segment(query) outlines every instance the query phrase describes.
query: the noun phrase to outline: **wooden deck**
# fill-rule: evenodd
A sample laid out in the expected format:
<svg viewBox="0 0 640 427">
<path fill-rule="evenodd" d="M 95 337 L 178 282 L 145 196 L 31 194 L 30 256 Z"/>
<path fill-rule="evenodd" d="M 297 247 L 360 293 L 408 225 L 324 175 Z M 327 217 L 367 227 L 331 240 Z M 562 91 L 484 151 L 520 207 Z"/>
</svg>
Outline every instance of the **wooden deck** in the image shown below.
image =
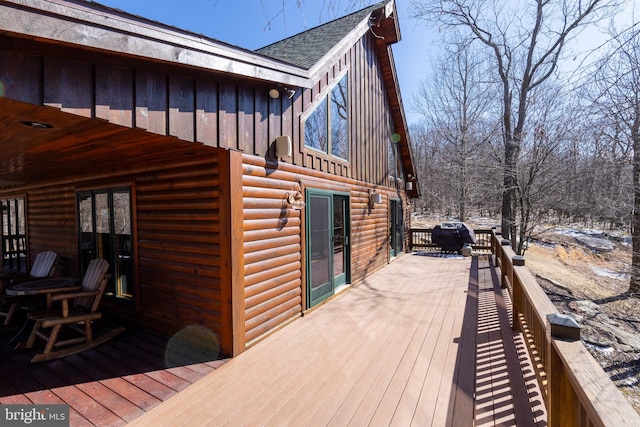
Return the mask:
<svg viewBox="0 0 640 427">
<path fill-rule="evenodd" d="M 407 254 L 303 317 L 290 323 L 231 361 L 204 359 L 200 355 L 181 352 L 181 360 L 166 361 L 170 340 L 147 332 L 130 330 L 101 346 L 64 359 L 35 364 L 29 362 L 33 352 L 13 350 L 6 342 L 15 330 L 0 331 L 0 403 L 69 403 L 72 426 L 169 425 L 289 426 L 362 425 L 435 426 L 546 425 L 546 414 L 520 336 L 513 334 L 509 326 L 509 301 L 499 288 L 497 275 L 487 256 L 463 259 L 423 254 Z"/>
<path fill-rule="evenodd" d="M 520 337 L 509 328 L 508 302 L 497 284 L 497 277 L 488 257 L 462 259 L 411 254 L 403 256 L 329 302 L 283 328 L 199 381 L 135 420 L 132 425 L 326 426 L 367 425 L 377 426 L 512 425 L 546 425 L 546 414 Z"/>
<path fill-rule="evenodd" d="M 33 364 L 29 362 L 35 351 L 15 351 L 7 342 L 16 333 L 16 328 L 0 329 L 0 404 L 70 404 L 70 426 L 123 426 L 194 383 L 224 363 L 225 361 L 184 351 L 177 356 L 172 352 L 172 360 L 167 360 L 167 349 L 172 348 L 169 340 L 153 333 L 129 330 L 104 344 L 90 350 L 62 359 Z"/>
</svg>

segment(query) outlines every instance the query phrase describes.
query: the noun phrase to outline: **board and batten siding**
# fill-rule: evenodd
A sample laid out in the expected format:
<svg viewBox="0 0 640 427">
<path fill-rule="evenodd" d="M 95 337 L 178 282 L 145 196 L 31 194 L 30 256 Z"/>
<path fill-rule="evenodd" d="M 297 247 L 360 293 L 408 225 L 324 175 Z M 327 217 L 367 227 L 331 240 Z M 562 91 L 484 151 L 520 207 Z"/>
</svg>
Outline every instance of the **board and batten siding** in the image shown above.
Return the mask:
<svg viewBox="0 0 640 427">
<path fill-rule="evenodd" d="M 318 73 L 311 88 L 295 88 L 295 95 L 290 100 L 284 93 L 277 99 L 269 98 L 268 91 L 278 85 L 184 66 L 150 62 L 106 52 L 83 51 L 80 47 L 53 45 L 33 40 L 21 40 L 0 36 L 0 77 L 5 84 L 5 97 L 33 104 L 50 106 L 82 117 L 102 119 L 110 123 L 219 148 L 235 150 L 265 158 L 276 160 L 274 143 L 277 136 L 288 135 L 293 141 L 293 156 L 284 161 L 311 169 L 382 186 L 388 174 L 388 149 L 391 115 L 374 36 L 367 34 Z M 303 116 L 316 106 L 317 96 L 327 93 L 346 69 L 348 73 L 350 110 L 350 160 L 346 161 L 304 148 Z"/>
<path fill-rule="evenodd" d="M 305 211 L 294 210 L 287 205 L 285 198 L 292 192 L 314 188 L 348 193 L 350 197 L 351 233 L 351 282 L 356 283 L 389 262 L 389 197 L 399 197 L 395 191 L 381 187 L 368 185 L 349 178 L 339 178 L 320 171 L 314 171 L 294 165 L 270 162 L 254 156 L 244 155 L 242 184 L 243 200 L 244 252 L 245 331 L 248 344 L 290 319 L 300 315 L 306 305 L 304 288 L 306 284 L 304 261 L 305 248 L 304 243 Z M 374 188 L 384 196 L 382 202 L 373 208 L 369 207 L 369 194 Z"/>
</svg>

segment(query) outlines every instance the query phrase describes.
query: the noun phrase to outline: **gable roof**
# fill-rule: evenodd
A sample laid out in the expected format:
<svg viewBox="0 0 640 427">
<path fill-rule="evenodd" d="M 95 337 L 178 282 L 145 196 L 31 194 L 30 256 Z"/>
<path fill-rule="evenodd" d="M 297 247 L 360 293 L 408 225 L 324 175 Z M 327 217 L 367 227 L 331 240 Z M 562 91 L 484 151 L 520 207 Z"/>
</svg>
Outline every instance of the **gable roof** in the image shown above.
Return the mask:
<svg viewBox="0 0 640 427">
<path fill-rule="evenodd" d="M 86 0 L 1 0 L 0 5 L 0 37 L 18 40 L 32 40 L 54 44 L 62 49 L 82 49 L 93 53 L 106 52 L 150 63 L 167 64 L 246 78 L 263 82 L 270 82 L 289 87 L 311 88 L 328 68 L 369 32 L 375 36 L 375 48 L 380 58 L 384 83 L 396 131 L 401 137 L 400 147 L 406 172 L 415 176 L 407 126 L 390 44 L 400 41 L 400 35 L 395 0 L 386 0 L 256 51 L 241 48 L 204 36 L 169 26 Z M 418 195 L 415 184 L 411 195 Z"/>
<path fill-rule="evenodd" d="M 383 7 L 385 3 L 378 3 L 351 14 L 326 23 L 256 50 L 256 52 L 308 70 L 332 49 L 366 18 L 370 16 L 372 12 Z"/>
</svg>

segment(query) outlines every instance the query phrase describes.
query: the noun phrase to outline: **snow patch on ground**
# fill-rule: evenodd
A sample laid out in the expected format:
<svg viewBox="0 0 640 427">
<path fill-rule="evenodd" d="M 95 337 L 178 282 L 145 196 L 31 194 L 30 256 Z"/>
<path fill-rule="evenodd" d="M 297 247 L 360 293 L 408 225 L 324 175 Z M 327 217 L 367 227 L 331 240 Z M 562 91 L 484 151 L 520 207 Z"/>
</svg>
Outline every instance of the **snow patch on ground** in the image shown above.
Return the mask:
<svg viewBox="0 0 640 427">
<path fill-rule="evenodd" d="M 618 272 L 607 269 L 594 266 L 590 266 L 591 270 L 595 273 L 601 276 L 608 277 L 613 279 L 622 280 L 626 281 L 630 279 L 630 274 L 625 272 Z"/>
</svg>

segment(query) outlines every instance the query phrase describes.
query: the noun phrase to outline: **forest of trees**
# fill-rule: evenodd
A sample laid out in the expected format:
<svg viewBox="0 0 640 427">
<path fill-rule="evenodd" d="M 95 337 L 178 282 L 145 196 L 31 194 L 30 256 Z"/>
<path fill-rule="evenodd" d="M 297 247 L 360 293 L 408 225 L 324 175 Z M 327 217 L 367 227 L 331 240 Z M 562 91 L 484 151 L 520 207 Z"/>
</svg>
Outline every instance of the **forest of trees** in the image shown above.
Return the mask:
<svg viewBox="0 0 640 427">
<path fill-rule="evenodd" d="M 510 239 L 515 250 L 521 254 L 527 238 L 540 223 L 572 223 L 637 231 L 640 218 L 640 173 L 640 25 L 633 19 L 621 26 L 616 18 L 622 10 L 631 11 L 633 3 L 621 0 L 533 0 L 522 2 L 475 0 L 413 0 L 415 15 L 439 27 L 441 52 L 418 93 L 413 94 L 412 106 L 424 119 L 410 129 L 414 156 L 422 191 L 416 210 L 454 216 L 464 220 L 470 215 L 487 215 L 502 221 L 503 235 Z M 570 61 L 591 29 L 597 26 L 607 35 L 603 42 L 578 61 Z"/>
<path fill-rule="evenodd" d="M 406 0 L 410 1 L 414 17 L 439 32 L 437 53 L 419 91 L 412 95 L 412 108 L 424 118 L 410 128 L 413 157 L 422 195 L 414 204 L 414 211 L 456 217 L 464 221 L 471 215 L 488 216 L 500 221 L 502 234 L 518 254 L 524 253 L 527 240 L 541 224 L 573 224 L 622 230 L 631 233 L 633 257 L 629 294 L 640 294 L 640 24 L 636 15 L 640 10 L 637 0 Z M 327 0 L 324 4 L 331 10 L 340 4 L 340 0 Z M 368 3 L 364 0 L 348 0 L 349 8 Z M 594 28 L 604 37 L 593 46 Z"/>
</svg>

